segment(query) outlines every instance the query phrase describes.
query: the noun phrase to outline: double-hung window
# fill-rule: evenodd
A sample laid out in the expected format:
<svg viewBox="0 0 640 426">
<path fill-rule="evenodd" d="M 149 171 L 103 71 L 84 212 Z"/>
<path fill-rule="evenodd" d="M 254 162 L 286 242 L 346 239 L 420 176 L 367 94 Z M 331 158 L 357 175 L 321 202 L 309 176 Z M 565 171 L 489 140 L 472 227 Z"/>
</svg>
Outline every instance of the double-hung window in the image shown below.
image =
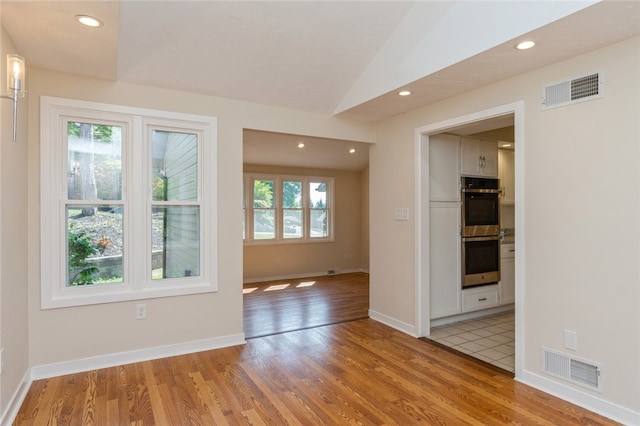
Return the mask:
<svg viewBox="0 0 640 426">
<path fill-rule="evenodd" d="M 303 242 L 333 241 L 333 191 L 334 179 L 330 177 L 318 177 L 254 174 L 245 174 L 244 181 L 244 239 L 246 244 L 273 244 Z"/>
<path fill-rule="evenodd" d="M 50 308 L 216 291 L 216 217 L 215 208 L 216 122 L 214 118 L 47 97 L 41 97 L 41 158 L 42 308 Z"/>
</svg>

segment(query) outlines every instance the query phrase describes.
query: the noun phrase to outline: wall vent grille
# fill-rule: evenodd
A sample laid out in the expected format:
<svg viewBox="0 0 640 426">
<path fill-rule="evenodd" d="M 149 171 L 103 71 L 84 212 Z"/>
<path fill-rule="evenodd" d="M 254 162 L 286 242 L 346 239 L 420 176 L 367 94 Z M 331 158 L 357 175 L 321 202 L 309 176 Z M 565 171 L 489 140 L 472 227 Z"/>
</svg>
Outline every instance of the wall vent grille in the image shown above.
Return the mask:
<svg viewBox="0 0 640 426">
<path fill-rule="evenodd" d="M 600 73 L 592 74 L 545 86 L 543 89 L 543 95 L 542 110 L 553 108 L 602 97 L 602 83 Z"/>
<path fill-rule="evenodd" d="M 586 387 L 597 390 L 601 390 L 601 366 L 593 362 L 573 357 L 572 356 L 543 347 L 542 350 L 542 370 L 549 374 Z"/>
</svg>

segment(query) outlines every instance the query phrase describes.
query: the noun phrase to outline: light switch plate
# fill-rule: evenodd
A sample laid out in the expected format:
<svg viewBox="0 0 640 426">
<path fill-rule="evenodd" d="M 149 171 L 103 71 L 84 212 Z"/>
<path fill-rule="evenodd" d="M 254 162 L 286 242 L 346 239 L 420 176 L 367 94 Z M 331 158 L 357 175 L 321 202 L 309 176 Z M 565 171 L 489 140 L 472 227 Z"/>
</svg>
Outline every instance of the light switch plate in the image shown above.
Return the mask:
<svg viewBox="0 0 640 426">
<path fill-rule="evenodd" d="M 409 219 L 409 209 L 407 208 L 396 208 L 394 214 L 394 220 L 401 221 L 408 221 Z"/>
<path fill-rule="evenodd" d="M 569 330 L 565 329 L 564 332 L 564 347 L 567 349 L 573 350 L 577 350 L 577 333 L 574 331 Z"/>
</svg>

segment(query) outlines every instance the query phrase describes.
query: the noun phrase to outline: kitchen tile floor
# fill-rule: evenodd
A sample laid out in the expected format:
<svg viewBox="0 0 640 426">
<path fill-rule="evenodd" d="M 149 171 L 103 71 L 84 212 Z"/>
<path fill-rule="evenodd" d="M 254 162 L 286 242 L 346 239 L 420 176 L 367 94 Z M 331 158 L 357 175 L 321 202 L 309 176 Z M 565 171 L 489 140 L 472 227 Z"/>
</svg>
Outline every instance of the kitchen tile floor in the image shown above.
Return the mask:
<svg viewBox="0 0 640 426">
<path fill-rule="evenodd" d="M 515 324 L 514 311 L 502 313 L 449 324 L 432 328 L 429 339 L 513 373 L 515 369 Z"/>
</svg>

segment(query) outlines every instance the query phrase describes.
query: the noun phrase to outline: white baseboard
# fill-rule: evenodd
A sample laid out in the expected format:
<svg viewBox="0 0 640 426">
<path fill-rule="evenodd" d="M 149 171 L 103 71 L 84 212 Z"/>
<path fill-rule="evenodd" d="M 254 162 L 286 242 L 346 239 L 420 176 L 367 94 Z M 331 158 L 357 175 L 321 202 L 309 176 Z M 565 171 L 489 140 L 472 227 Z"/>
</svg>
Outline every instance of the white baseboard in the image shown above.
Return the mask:
<svg viewBox="0 0 640 426">
<path fill-rule="evenodd" d="M 636 426 L 640 425 L 640 413 L 605 400 L 580 390 L 576 389 L 550 378 L 525 370 L 520 375 L 516 375 L 515 380 L 530 386 L 579 406 L 625 425 L 632 426 Z"/>
<path fill-rule="evenodd" d="M 369 316 L 370 318 L 382 323 L 397 330 L 414 337 L 419 337 L 415 326 L 396 319 L 392 317 L 386 315 L 373 310 L 369 310 Z"/>
<path fill-rule="evenodd" d="M 277 276 L 263 277 L 257 278 L 243 279 L 243 284 L 247 284 L 259 282 L 273 281 L 284 280 L 290 280 L 297 279 L 314 277 L 325 276 L 329 275 L 326 270 L 321 272 L 313 272 L 297 274 L 290 274 Z M 358 269 L 351 269 L 339 270 L 337 268 L 335 274 L 330 275 L 339 275 L 343 274 L 361 272 L 368 273 L 368 270 Z"/>
<path fill-rule="evenodd" d="M 32 384 L 31 374 L 30 370 L 27 370 L 20 384 L 12 396 L 0 419 L 0 425 L 5 426 L 12 425 Z"/>
<path fill-rule="evenodd" d="M 244 333 L 234 335 L 224 336 L 214 338 L 143 349 L 79 359 L 31 367 L 31 379 L 36 380 L 104 368 L 133 363 L 203 351 L 238 345 L 246 343 Z"/>
<path fill-rule="evenodd" d="M 456 322 L 463 321 L 496 314 L 514 310 L 514 304 L 506 305 L 488 309 L 450 316 L 441 318 L 433 319 L 430 322 L 430 327 L 435 327 L 450 324 Z"/>
</svg>

